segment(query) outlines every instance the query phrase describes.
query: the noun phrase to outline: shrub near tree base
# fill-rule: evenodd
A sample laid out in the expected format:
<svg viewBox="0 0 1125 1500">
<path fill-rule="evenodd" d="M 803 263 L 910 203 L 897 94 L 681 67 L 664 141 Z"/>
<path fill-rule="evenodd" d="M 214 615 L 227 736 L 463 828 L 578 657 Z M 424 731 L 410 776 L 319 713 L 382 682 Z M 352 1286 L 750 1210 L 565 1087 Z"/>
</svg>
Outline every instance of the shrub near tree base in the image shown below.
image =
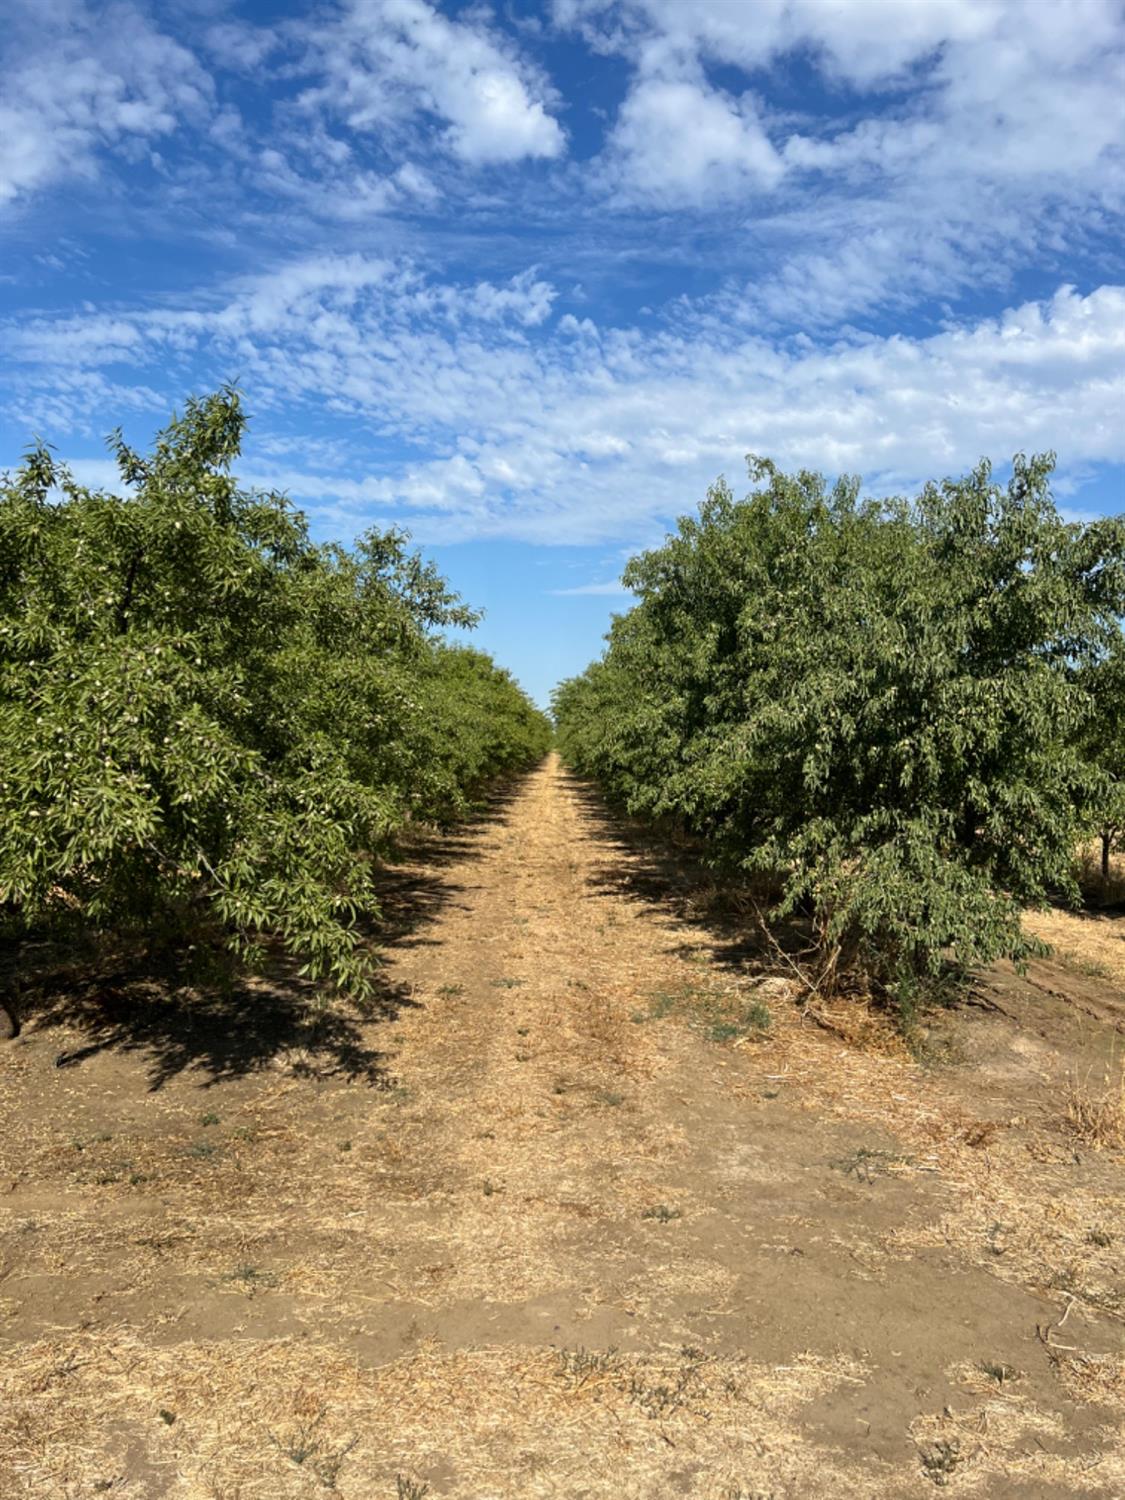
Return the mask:
<svg viewBox="0 0 1125 1500">
<path fill-rule="evenodd" d="M 555 710 L 561 752 L 638 815 L 676 817 L 709 840 L 717 856 L 747 871 L 773 871 L 782 886 L 773 917 L 803 912 L 813 921 L 817 983 L 824 988 L 856 983 L 875 988 L 905 1009 L 942 977 L 1000 956 L 1021 960 L 1035 947 L 1021 931 L 1020 906 L 1074 890 L 1073 857 L 1077 841 L 1106 801 L 1107 779 L 1078 743 L 1092 711 L 1086 676 L 1120 644 L 1119 616 L 1125 606 L 1125 522 L 1063 523 L 1049 494 L 1052 458 L 1018 458 L 1007 487 L 994 484 L 985 463 L 964 479 L 928 486 L 916 502 L 860 500 L 858 482 L 844 478 L 831 489 L 815 474 L 784 475 L 767 461 L 751 461 L 756 491 L 738 502 L 722 482 L 662 547 L 634 559 L 624 577 L 640 602 L 613 624 L 605 657 L 556 693 Z"/>
<path fill-rule="evenodd" d="M 433 633 L 442 626 L 472 624 L 475 618 L 395 532 L 368 532 L 351 551 L 310 542 L 303 516 L 279 496 L 242 492 L 230 472 L 245 424 L 239 397 L 230 389 L 187 406 L 143 458 L 114 438 L 125 498 L 85 490 L 38 448 L 0 489 L 0 897 L 10 936 L 62 917 L 94 929 L 181 930 L 208 918 L 243 950 L 262 934 L 279 935 L 311 976 L 363 994 L 372 960 L 355 927 L 358 914 L 374 910 L 370 863 L 408 818 L 455 815 L 484 779 L 529 763 L 544 751 L 551 730 L 515 684 L 483 655 L 447 649 Z M 467 724 L 463 699 L 472 690 L 477 719 Z"/>
</svg>

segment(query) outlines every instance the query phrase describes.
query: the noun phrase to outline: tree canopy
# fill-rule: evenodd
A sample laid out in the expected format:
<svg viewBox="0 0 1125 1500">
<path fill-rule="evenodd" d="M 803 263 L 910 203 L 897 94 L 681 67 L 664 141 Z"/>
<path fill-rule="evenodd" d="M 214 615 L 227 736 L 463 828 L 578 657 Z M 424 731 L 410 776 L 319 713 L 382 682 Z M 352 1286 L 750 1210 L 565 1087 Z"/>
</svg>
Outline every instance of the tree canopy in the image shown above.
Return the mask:
<svg viewBox="0 0 1125 1500">
<path fill-rule="evenodd" d="M 187 405 L 142 457 L 115 434 L 112 444 L 124 486 L 121 496 L 84 488 L 39 445 L 0 487 L 0 903 L 17 930 L 69 917 L 95 929 L 180 925 L 205 913 L 241 948 L 265 934 L 278 935 L 312 975 L 362 993 L 372 964 L 355 918 L 374 909 L 371 864 L 408 819 L 454 817 L 487 779 L 530 763 L 546 751 L 551 728 L 513 681 L 481 653 L 445 646 L 440 631 L 477 619 L 396 531 L 369 530 L 352 549 L 312 543 L 304 517 L 281 496 L 242 490 L 232 473 L 246 422 L 239 395 L 229 388 Z"/>
<path fill-rule="evenodd" d="M 766 460 L 752 460 L 753 493 L 739 501 L 721 481 L 663 546 L 633 559 L 624 576 L 639 602 L 613 624 L 604 658 L 560 688 L 554 701 L 561 750 L 576 768 L 597 778 L 635 814 L 674 817 L 706 838 L 719 859 L 777 878 L 775 918 L 803 911 L 813 919 L 821 984 L 860 979 L 908 1007 L 922 983 L 996 957 L 1024 958 L 1034 946 L 1020 929 L 1020 906 L 1073 892 L 1075 845 L 1106 805 L 1107 779 L 1082 742 L 1094 708 L 1089 676 L 1120 648 L 1119 617 L 1125 605 L 1125 522 L 1111 518 L 1085 525 L 1065 522 L 1050 497 L 1051 457 L 1019 457 L 1007 485 L 996 484 L 985 462 L 961 479 L 928 485 L 915 501 L 862 499 L 858 481 L 844 477 L 831 488 L 815 473 L 784 474 Z"/>
</svg>

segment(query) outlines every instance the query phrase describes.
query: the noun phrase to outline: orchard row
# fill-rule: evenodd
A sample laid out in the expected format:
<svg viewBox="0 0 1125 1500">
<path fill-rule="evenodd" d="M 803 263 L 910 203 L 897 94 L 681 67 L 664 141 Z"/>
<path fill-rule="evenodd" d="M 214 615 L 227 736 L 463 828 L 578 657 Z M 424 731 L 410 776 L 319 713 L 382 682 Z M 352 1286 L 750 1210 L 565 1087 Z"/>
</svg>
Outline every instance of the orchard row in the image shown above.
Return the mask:
<svg viewBox="0 0 1125 1500">
<path fill-rule="evenodd" d="M 92 932 L 182 935 L 208 929 L 242 950 L 279 938 L 310 974 L 362 995 L 370 983 L 372 956 L 361 919 L 378 910 L 372 880 L 374 865 L 407 822 L 455 820 L 492 779 L 537 761 L 550 743 L 550 723 L 483 653 L 444 643 L 441 632 L 476 618 L 394 531 L 370 531 L 351 550 L 311 542 L 304 517 L 278 495 L 243 492 L 231 475 L 246 421 L 236 392 L 227 390 L 187 406 L 143 457 L 114 437 L 123 497 L 83 489 L 39 447 L 0 489 L 0 904 L 7 940 L 69 926 Z"/>
<path fill-rule="evenodd" d="M 807 947 L 808 974 L 819 988 L 854 984 L 881 992 L 908 1014 L 922 994 L 997 956 L 1022 959 L 1036 947 L 1020 928 L 1021 907 L 1076 895 L 1074 852 L 1095 831 L 1110 841 L 1125 820 L 1125 668 L 1120 621 L 1125 605 L 1125 521 L 1067 523 L 1054 506 L 1049 486 L 1052 458 L 1019 458 L 1007 485 L 996 485 L 986 464 L 963 479 L 928 486 L 915 501 L 861 499 L 858 483 L 845 478 L 830 488 L 814 473 L 783 474 L 767 461 L 752 461 L 754 492 L 738 501 L 722 483 L 664 545 L 633 560 L 624 577 L 639 602 L 615 621 L 604 657 L 558 690 L 554 707 L 563 756 L 634 814 L 672 821 L 702 838 L 716 859 L 756 880 L 765 916 Z"/>
</svg>

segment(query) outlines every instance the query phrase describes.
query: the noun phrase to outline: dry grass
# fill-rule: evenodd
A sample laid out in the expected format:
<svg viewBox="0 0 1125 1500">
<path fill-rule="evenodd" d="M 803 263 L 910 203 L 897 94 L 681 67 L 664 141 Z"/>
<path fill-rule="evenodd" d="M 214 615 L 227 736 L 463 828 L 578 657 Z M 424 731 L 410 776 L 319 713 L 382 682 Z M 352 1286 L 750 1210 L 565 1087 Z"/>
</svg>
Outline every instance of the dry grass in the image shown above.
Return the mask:
<svg viewBox="0 0 1125 1500">
<path fill-rule="evenodd" d="M 851 1386 L 862 1388 L 867 1372 L 853 1360 L 800 1355 L 783 1367 L 709 1357 L 690 1347 L 647 1359 L 608 1350 L 485 1348 L 451 1354 L 432 1346 L 380 1368 L 365 1368 L 330 1347 L 292 1341 L 193 1343 L 155 1349 L 123 1328 L 40 1341 L 24 1350 L 20 1370 L 0 1371 L 0 1482 L 6 1500 L 83 1500 L 103 1494 L 195 1500 L 397 1500 L 401 1494 L 523 1500 L 648 1500 L 675 1494 L 713 1500 L 732 1495 L 831 1495 L 834 1500 L 883 1500 L 887 1495 L 925 1497 L 934 1485 L 965 1495 L 998 1495 L 1017 1482 L 1089 1496 L 1119 1494 L 1125 1467 L 1108 1449 L 1092 1460 L 1067 1454 L 1063 1422 L 1009 1391 L 986 1390 L 968 1409 L 920 1418 L 913 1426 L 914 1459 L 893 1467 L 869 1455 L 860 1469 L 829 1449 L 810 1450 L 795 1419 L 808 1402 Z M 1103 1401 L 1121 1379 L 1121 1361 L 1059 1358 L 1059 1376 L 1078 1399 Z"/>
<path fill-rule="evenodd" d="M 1068 1078 L 1064 1086 L 1061 1113 L 1064 1126 L 1075 1139 L 1094 1150 L 1125 1150 L 1125 1073 L 1118 1076 L 1115 1083 L 1107 1071 L 1100 1086 L 1092 1082 L 1089 1074 L 1083 1079 Z"/>
<path fill-rule="evenodd" d="M 1062 1308 L 1074 1298 L 1090 1317 L 1125 1318 L 1118 1265 L 1120 1235 L 1109 1227 L 1125 1223 L 1125 1195 L 1121 1178 L 1077 1171 L 1072 1151 L 1058 1140 L 1060 1123 L 1080 1130 L 1082 1144 L 1100 1151 L 1120 1149 L 1121 1086 L 1082 1087 L 1060 1081 L 1047 1093 L 1053 1103 L 1043 1108 L 1044 1080 L 1031 1076 L 1032 1098 L 1012 1099 L 983 1082 L 980 1066 L 933 1070 L 920 1064 L 889 1017 L 857 997 L 828 1004 L 809 1000 L 795 979 L 766 979 L 774 1024 L 768 1038 L 738 1049 L 754 1064 L 754 1084 L 733 1083 L 752 1100 L 760 1095 L 760 1077 L 815 1118 L 865 1123 L 875 1131 L 891 1131 L 902 1146 L 893 1173 L 904 1178 L 933 1176 L 944 1188 L 945 1207 L 935 1218 L 902 1226 L 862 1247 L 864 1258 L 884 1276 L 887 1258 L 908 1251 L 943 1250 L 1005 1282 L 1046 1295 Z M 1125 923 L 1118 919 L 1105 940 L 1121 945 Z"/>
<path fill-rule="evenodd" d="M 978 1058 L 956 1069 L 922 1068 L 886 1017 L 858 1003 L 811 1004 L 792 978 L 730 957 L 730 935 L 635 887 L 636 862 L 594 825 L 552 771 L 447 874 L 451 903 L 389 966 L 418 1003 L 366 1034 L 399 1085 L 379 1091 L 308 1073 L 297 1055 L 203 1092 L 191 1076 L 146 1094 L 143 1056 L 106 1052 L 76 1068 L 55 1069 L 53 1054 L 82 1047 L 80 1031 L 0 1052 L 0 1500 L 302 1500 L 333 1494 L 352 1500 L 639 1500 L 821 1495 L 922 1500 L 940 1486 L 954 1495 L 1125 1495 L 1125 1470 L 1105 1413 L 1125 1411 L 1120 1363 L 1098 1352 L 1125 1312 L 1118 1269 L 1125 1212 L 1110 1150 L 1080 1154 L 1044 1110 L 1046 1049 L 1012 1085 Z M 970 1285 L 988 1317 L 966 1331 L 949 1309 Z M 1048 1300 L 1048 1352 L 1035 1340 L 1027 1288 Z M 929 1315 L 917 1304 L 921 1273 L 940 1288 Z M 877 1314 L 857 1329 L 848 1319 L 860 1299 Z M 864 1423 L 883 1421 L 883 1447 L 866 1444 Z M 785 1353 L 760 1347 L 783 1328 Z"/>
<path fill-rule="evenodd" d="M 793 1413 L 815 1396 L 862 1376 L 854 1362 L 801 1356 L 785 1368 L 769 1369 L 745 1359 L 714 1360 L 691 1348 L 648 1359 L 617 1353 L 500 1347 L 450 1353 L 433 1346 L 379 1368 L 364 1368 L 332 1347 L 293 1341 L 190 1343 L 155 1349 L 123 1328 L 99 1334 L 44 1340 L 25 1349 L 20 1368 L 0 1377 L 0 1481 L 6 1500 L 61 1500 L 110 1493 L 175 1496 L 177 1500 L 301 1500 L 332 1493 L 350 1500 L 395 1500 L 402 1481 L 444 1495 L 629 1497 L 644 1500 L 679 1489 L 673 1476 L 693 1471 L 786 1493 L 806 1493 L 811 1471 L 792 1424 Z M 838 1497 L 876 1497 L 876 1483 L 849 1474 L 825 1454 L 821 1472 Z M 710 1483 L 690 1493 L 716 1494 Z"/>
<path fill-rule="evenodd" d="M 1033 1496 L 1065 1494 L 1096 1497 L 1100 1500 L 1115 1500 L 1125 1479 L 1125 1465 L 1113 1451 L 1086 1456 L 1065 1455 L 1052 1449 L 1066 1447 L 1066 1423 L 1056 1415 L 1043 1413 L 1031 1405 L 1002 1395 L 959 1410 L 947 1409 L 939 1415 L 923 1417 L 913 1424 L 911 1435 L 915 1445 L 917 1471 L 932 1495 L 934 1488 L 983 1500 L 1009 1495 Z"/>
<path fill-rule="evenodd" d="M 1125 984 L 1125 923 L 1119 915 L 1095 911 L 1073 912 L 1053 908 L 1048 910 L 1025 912 L 1023 920 L 1026 930 L 1050 945 L 1056 957 L 1076 974 L 1096 979 L 1106 979 Z"/>
<path fill-rule="evenodd" d="M 1061 1381 L 1073 1397 L 1079 1401 L 1112 1406 L 1125 1400 L 1125 1355 L 1089 1355 L 1078 1352 L 1067 1353 L 1051 1350 L 1051 1361 Z"/>
</svg>

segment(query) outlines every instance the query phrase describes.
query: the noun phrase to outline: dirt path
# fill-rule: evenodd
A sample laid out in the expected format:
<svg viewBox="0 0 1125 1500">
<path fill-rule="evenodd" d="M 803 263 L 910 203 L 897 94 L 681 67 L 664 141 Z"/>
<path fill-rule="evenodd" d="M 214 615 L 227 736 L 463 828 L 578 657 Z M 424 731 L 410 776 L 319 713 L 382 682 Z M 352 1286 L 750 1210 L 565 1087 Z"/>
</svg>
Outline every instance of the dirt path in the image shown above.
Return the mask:
<svg viewBox="0 0 1125 1500">
<path fill-rule="evenodd" d="M 1033 1116 L 1047 1079 L 1091 1042 L 1087 1031 L 1032 1032 L 994 1010 L 970 1016 L 974 1060 L 930 1075 L 900 1051 L 854 1046 L 801 1018 L 784 979 L 757 971 L 729 932 L 700 909 L 698 886 L 656 866 L 551 759 L 475 828 L 392 881 L 387 1014 L 358 1031 L 290 1029 L 285 1046 L 221 1054 L 188 1030 L 92 1021 L 89 1007 L 36 1022 L 3 1058 L 3 1409 L 0 1495 L 252 1500 L 337 1493 L 360 1500 L 478 1500 L 912 1496 L 1125 1494 L 1121 1441 L 1120 1162 L 1075 1151 Z"/>
</svg>

